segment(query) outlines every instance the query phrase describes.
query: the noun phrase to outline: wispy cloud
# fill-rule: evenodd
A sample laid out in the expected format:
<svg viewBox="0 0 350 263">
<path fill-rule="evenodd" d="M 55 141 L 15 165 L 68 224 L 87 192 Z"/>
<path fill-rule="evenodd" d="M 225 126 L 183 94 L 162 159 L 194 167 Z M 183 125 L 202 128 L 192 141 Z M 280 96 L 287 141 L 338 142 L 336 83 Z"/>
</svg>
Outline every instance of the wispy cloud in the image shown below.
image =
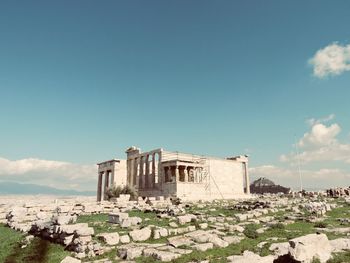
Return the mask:
<svg viewBox="0 0 350 263">
<path fill-rule="evenodd" d="M 335 114 L 331 114 L 329 115 L 318 119 L 316 118 L 311 118 L 306 121 L 310 126 L 312 126 L 318 123 L 326 123 L 334 119 L 335 118 Z"/>
<path fill-rule="evenodd" d="M 46 160 L 34 158 L 30 158 L 18 160 L 11 160 L 0 157 L 0 180 L 8 180 L 26 183 L 32 183 L 51 186 L 64 189 L 87 190 L 95 190 L 96 174 L 96 165 L 83 165 L 66 162 L 50 160 Z"/>
<path fill-rule="evenodd" d="M 319 78 L 323 78 L 329 76 L 334 76 L 339 75 L 346 71 L 350 71 L 350 45 L 341 45 L 337 43 L 333 43 L 317 51 L 315 55 L 308 62 L 313 66 L 313 75 Z"/>
</svg>

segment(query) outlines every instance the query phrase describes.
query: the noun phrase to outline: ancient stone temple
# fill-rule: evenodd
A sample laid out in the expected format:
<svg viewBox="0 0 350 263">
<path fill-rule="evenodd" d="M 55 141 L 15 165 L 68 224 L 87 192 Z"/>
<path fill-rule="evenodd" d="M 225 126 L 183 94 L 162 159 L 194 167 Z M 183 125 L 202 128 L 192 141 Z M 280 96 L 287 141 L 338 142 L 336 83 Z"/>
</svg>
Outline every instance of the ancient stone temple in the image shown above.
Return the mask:
<svg viewBox="0 0 350 263">
<path fill-rule="evenodd" d="M 123 186 L 128 185 L 133 187 L 138 191 L 138 196 L 145 197 L 154 197 L 158 196 L 171 197 L 177 197 L 186 200 L 193 200 L 228 199 L 242 197 L 250 193 L 248 167 L 248 156 L 240 156 L 224 158 L 219 158 L 174 152 L 166 151 L 162 149 L 157 149 L 143 153 L 139 148 L 131 147 L 126 150 L 127 160 L 119 160 L 115 159 L 98 163 L 98 176 L 97 201 L 106 200 L 106 190 L 112 186 Z"/>
<path fill-rule="evenodd" d="M 261 194 L 266 193 L 286 193 L 290 192 L 290 188 L 287 188 L 276 184 L 270 180 L 264 177 L 261 177 L 256 180 L 250 185 L 250 189 L 251 193 Z"/>
</svg>

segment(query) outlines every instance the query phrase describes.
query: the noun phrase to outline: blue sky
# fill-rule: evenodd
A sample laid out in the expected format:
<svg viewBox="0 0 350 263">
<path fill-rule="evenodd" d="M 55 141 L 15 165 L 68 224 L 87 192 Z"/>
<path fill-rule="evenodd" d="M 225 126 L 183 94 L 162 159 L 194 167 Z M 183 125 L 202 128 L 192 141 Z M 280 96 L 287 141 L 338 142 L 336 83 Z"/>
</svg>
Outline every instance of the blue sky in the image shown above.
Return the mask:
<svg viewBox="0 0 350 263">
<path fill-rule="evenodd" d="M 32 159 L 68 163 L 79 169 L 105 159 L 116 157 L 123 158 L 125 148 L 134 144 L 145 150 L 161 147 L 171 150 L 221 156 L 249 153 L 253 175 L 267 175 L 264 167 L 283 169 L 278 174 L 291 173 L 295 170 L 291 158 L 281 163 L 281 156 L 291 154 L 295 141 L 300 142 L 306 133 L 312 136 L 312 127 L 318 123 L 323 125 L 326 134 L 334 123 L 341 128 L 331 136 L 340 145 L 350 146 L 349 97 L 350 72 L 347 66 L 350 60 L 349 1 L 127 1 L 2 1 L 0 5 L 0 135 L 0 157 L 7 166 L 18 168 L 18 161 Z M 304 165 L 305 173 L 313 172 L 311 179 L 324 169 L 342 171 L 338 184 L 344 184 L 349 178 L 350 150 L 349 157 L 341 160 L 332 154 L 328 163 L 311 161 Z M 334 66 L 324 74 L 315 74 L 314 69 L 325 61 L 308 62 L 328 46 L 341 47 L 340 52 L 347 64 Z M 41 179 L 33 174 L 48 174 L 48 170 L 25 169 L 13 174 L 7 169 L 0 170 L 4 180 L 24 180 L 38 183 Z M 279 182 L 293 185 L 294 180 L 276 174 L 273 178 Z M 55 179 L 49 179 L 43 183 L 55 185 Z M 301 152 L 313 154 L 307 146 Z M 329 181 L 324 177 L 321 185 L 326 185 Z M 320 120 L 332 114 L 328 121 Z M 333 147 L 335 141 L 328 140 Z M 307 122 L 314 117 L 314 123 Z M 326 145 L 318 145 L 320 150 Z"/>
</svg>

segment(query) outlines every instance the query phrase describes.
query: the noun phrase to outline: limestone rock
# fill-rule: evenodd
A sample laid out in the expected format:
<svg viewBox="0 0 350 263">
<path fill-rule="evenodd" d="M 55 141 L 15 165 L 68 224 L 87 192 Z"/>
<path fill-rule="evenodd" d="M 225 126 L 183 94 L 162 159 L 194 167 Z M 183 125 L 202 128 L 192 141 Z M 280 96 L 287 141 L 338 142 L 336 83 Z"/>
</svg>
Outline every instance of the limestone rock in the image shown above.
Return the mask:
<svg viewBox="0 0 350 263">
<path fill-rule="evenodd" d="M 196 250 L 203 251 L 207 251 L 205 250 L 212 249 L 213 247 L 213 243 L 204 243 L 200 244 L 197 244 L 191 247 L 194 248 Z"/>
<path fill-rule="evenodd" d="M 331 258 L 332 247 L 326 235 L 324 234 L 310 234 L 305 236 L 304 236 L 293 239 L 289 241 L 289 253 L 292 258 L 303 263 L 311 263 L 314 258 L 318 258 L 321 263 L 327 262 L 326 261 Z"/>
<path fill-rule="evenodd" d="M 81 260 L 68 256 L 67 257 L 63 259 L 60 263 L 80 263 L 81 261 Z"/>
<path fill-rule="evenodd" d="M 330 240 L 330 244 L 332 247 L 334 252 L 341 252 L 343 250 L 350 250 L 350 239 L 348 238 L 338 238 L 340 239 Z"/>
<path fill-rule="evenodd" d="M 76 221 L 76 216 L 64 215 L 60 215 L 58 216 L 54 216 L 52 220 L 54 224 L 61 225 L 66 225 L 68 224 Z"/>
<path fill-rule="evenodd" d="M 154 235 L 153 237 L 154 239 L 158 239 L 162 237 L 167 237 L 168 235 L 168 230 L 165 228 L 158 228 L 153 230 Z"/>
<path fill-rule="evenodd" d="M 230 244 L 236 244 L 240 242 L 243 238 L 244 237 L 234 236 L 226 236 L 222 238 L 222 239 Z"/>
<path fill-rule="evenodd" d="M 187 224 L 185 223 L 189 223 L 192 221 L 190 220 L 195 220 L 197 217 L 196 216 L 191 214 L 186 214 L 188 215 L 178 216 L 177 219 L 179 224 L 182 225 Z"/>
<path fill-rule="evenodd" d="M 168 238 L 168 244 L 176 248 L 180 246 L 188 246 L 193 244 L 193 242 L 190 238 L 183 236 L 174 236 L 176 237 L 172 237 Z"/>
<path fill-rule="evenodd" d="M 155 258 L 163 262 L 169 262 L 176 259 L 177 258 L 181 256 L 181 254 L 178 254 L 167 251 L 160 251 L 158 249 L 154 255 Z"/>
<path fill-rule="evenodd" d="M 213 243 L 214 246 L 217 247 L 223 248 L 228 246 L 230 244 L 226 241 L 225 241 L 217 236 L 218 235 L 212 235 L 210 236 L 208 241 L 211 243 Z"/>
<path fill-rule="evenodd" d="M 130 243 L 130 237 L 127 235 L 124 235 L 120 236 L 120 241 L 123 245 L 124 244 Z"/>
<path fill-rule="evenodd" d="M 108 245 L 117 245 L 119 242 L 119 236 L 118 232 L 113 232 L 115 233 L 102 233 L 96 236 L 98 237 L 98 238 L 102 240 Z"/>
<path fill-rule="evenodd" d="M 129 217 L 128 213 L 116 212 L 118 213 L 111 213 L 108 215 L 108 219 L 110 223 L 121 224 L 121 222 Z"/>
<path fill-rule="evenodd" d="M 185 246 L 189 246 L 193 244 L 193 242 L 190 238 L 183 236 L 175 236 L 177 237 L 172 237 L 168 238 L 168 244 L 174 247 Z"/>
<path fill-rule="evenodd" d="M 273 254 L 277 256 L 281 256 L 285 255 L 289 253 L 289 244 L 288 242 L 284 242 L 282 243 L 274 243 L 270 245 L 269 249 Z"/>
<path fill-rule="evenodd" d="M 176 228 L 179 226 L 174 222 L 170 222 L 169 225 L 171 227 Z"/>
<path fill-rule="evenodd" d="M 129 234 L 133 241 L 145 241 L 151 237 L 151 232 L 152 232 L 150 228 L 146 227 L 146 228 L 131 231 Z"/>
<path fill-rule="evenodd" d="M 262 257 L 250 251 L 246 251 L 248 250 L 244 251 L 243 255 L 240 256 L 240 255 L 231 256 L 227 258 L 228 262 L 239 263 L 253 263 L 251 262 L 258 263 L 273 263 L 274 259 L 274 257 L 270 255 L 268 256 Z"/>
<path fill-rule="evenodd" d="M 145 247 L 143 246 L 137 246 L 130 244 L 126 245 L 125 245 L 118 248 L 118 256 L 122 259 L 132 260 L 133 259 L 141 256 L 143 251 Z"/>
<path fill-rule="evenodd" d="M 199 225 L 200 229 L 207 229 L 208 228 L 208 224 L 206 223 L 202 223 L 200 224 Z"/>
</svg>

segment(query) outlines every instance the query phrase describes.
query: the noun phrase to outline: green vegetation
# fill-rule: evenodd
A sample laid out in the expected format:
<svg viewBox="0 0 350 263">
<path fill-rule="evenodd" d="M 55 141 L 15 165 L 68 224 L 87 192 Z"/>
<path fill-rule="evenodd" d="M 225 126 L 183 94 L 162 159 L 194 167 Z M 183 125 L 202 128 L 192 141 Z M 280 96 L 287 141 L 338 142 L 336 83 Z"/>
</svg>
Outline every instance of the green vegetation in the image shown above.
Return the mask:
<svg viewBox="0 0 350 263">
<path fill-rule="evenodd" d="M 5 262 L 6 258 L 8 258 L 10 255 L 12 251 L 19 243 L 23 238 L 22 234 L 9 228 L 2 224 L 0 224 L 0 262 Z"/>
<path fill-rule="evenodd" d="M 259 234 L 257 232 L 258 226 L 254 224 L 250 224 L 245 226 L 245 231 L 244 229 L 243 234 L 247 237 L 251 239 L 257 239 Z"/>
<path fill-rule="evenodd" d="M 338 253 L 334 254 L 332 259 L 328 260 L 327 263 L 341 263 L 350 262 L 350 251 L 349 251 L 342 253 Z"/>
<path fill-rule="evenodd" d="M 107 195 L 108 200 L 110 200 L 112 198 L 116 198 L 120 196 L 120 194 L 130 194 L 130 195 L 131 200 L 136 200 L 137 198 L 137 194 L 136 190 L 132 187 L 128 185 L 127 185 L 123 187 L 118 186 L 118 187 L 113 186 L 113 187 L 108 188 L 106 193 Z"/>
<path fill-rule="evenodd" d="M 142 220 L 141 226 L 156 225 L 154 226 L 164 227 L 169 225 L 170 220 L 167 218 L 161 218 L 157 217 L 157 214 L 153 212 L 144 212 L 137 210 L 132 210 L 128 212 L 128 213 L 130 217 L 140 217 Z"/>
<path fill-rule="evenodd" d="M 315 228 L 326 228 L 328 224 L 325 222 L 316 222 L 314 225 Z"/>
<path fill-rule="evenodd" d="M 285 229 L 285 225 L 281 223 L 277 223 L 272 225 L 269 227 L 272 229 Z"/>
<path fill-rule="evenodd" d="M 226 257 L 241 254 L 246 250 L 265 256 L 271 253 L 268 249 L 272 243 L 283 242 L 293 238 L 316 232 L 315 227 L 319 228 L 331 239 L 344 236 L 345 234 L 325 231 L 321 228 L 333 229 L 350 225 L 338 219 L 350 218 L 350 206 L 339 199 L 337 203 L 343 205 L 327 213 L 326 218 L 320 222 L 314 223 L 305 221 L 310 214 L 306 214 L 305 219 L 286 225 L 279 223 L 271 225 L 265 232 L 258 234 L 257 229 L 263 226 L 259 224 L 253 224 L 245 225 L 244 233 L 245 237 L 240 243 L 230 245 L 225 248 L 216 248 L 208 250 L 204 252 L 198 251 L 194 251 L 190 254 L 184 255 L 172 262 L 176 263 L 182 263 L 192 261 L 210 260 L 210 262 L 226 262 Z M 15 262 L 43 262 L 54 263 L 59 262 L 70 252 L 64 251 L 64 247 L 35 237 L 31 244 L 22 249 L 21 244 L 24 238 L 23 235 L 0 224 L 0 262 L 10 263 Z M 108 214 L 97 214 L 95 215 L 83 215 L 78 217 L 77 223 L 88 223 L 89 226 L 94 228 L 96 234 L 104 232 L 127 232 L 131 229 L 123 229 L 118 225 L 108 223 Z M 144 212 L 137 210 L 132 210 L 128 212 L 130 217 L 138 217 L 142 218 L 142 226 L 152 226 L 168 227 L 170 220 L 167 218 L 160 218 L 153 212 Z M 200 208 L 194 205 L 185 209 L 189 213 L 201 212 L 211 216 L 233 216 L 237 211 L 215 205 L 211 206 L 207 206 Z M 350 262 L 350 252 L 338 253 L 330 260 L 326 263 L 333 263 Z M 109 258 L 112 262 L 116 262 L 116 249 L 112 250 L 93 259 Z M 143 263 L 160 262 L 152 258 L 144 257 L 136 258 L 136 262 L 145 262 Z M 157 239 L 152 238 L 146 243 L 166 243 L 167 238 L 163 238 Z M 280 211 L 272 215 L 282 222 L 286 212 Z M 183 226 L 194 225 L 198 228 L 198 221 L 195 220 Z M 262 242 L 267 242 L 262 246 L 256 246 Z M 154 230 L 152 230 L 152 236 L 154 236 Z M 319 262 L 314 259 L 313 263 Z M 90 260 L 86 259 L 82 262 Z"/>
<path fill-rule="evenodd" d="M 78 217 L 77 222 L 78 223 L 88 223 L 89 227 L 93 227 L 95 235 L 102 233 L 118 232 L 122 232 L 126 229 L 122 229 L 119 225 L 115 224 L 108 223 L 108 214 L 95 214 L 93 215 L 82 215 Z"/>
<path fill-rule="evenodd" d="M 51 243 L 48 241 L 38 238 L 34 238 L 30 244 L 26 248 L 21 248 L 22 243 L 24 239 L 24 236 L 18 232 L 11 229 L 3 225 L 0 225 L 0 262 L 9 263 L 26 263 L 30 262 L 43 263 L 58 263 L 68 255 L 69 255 L 69 252 L 64 250 L 63 246 L 56 244 Z"/>
</svg>

